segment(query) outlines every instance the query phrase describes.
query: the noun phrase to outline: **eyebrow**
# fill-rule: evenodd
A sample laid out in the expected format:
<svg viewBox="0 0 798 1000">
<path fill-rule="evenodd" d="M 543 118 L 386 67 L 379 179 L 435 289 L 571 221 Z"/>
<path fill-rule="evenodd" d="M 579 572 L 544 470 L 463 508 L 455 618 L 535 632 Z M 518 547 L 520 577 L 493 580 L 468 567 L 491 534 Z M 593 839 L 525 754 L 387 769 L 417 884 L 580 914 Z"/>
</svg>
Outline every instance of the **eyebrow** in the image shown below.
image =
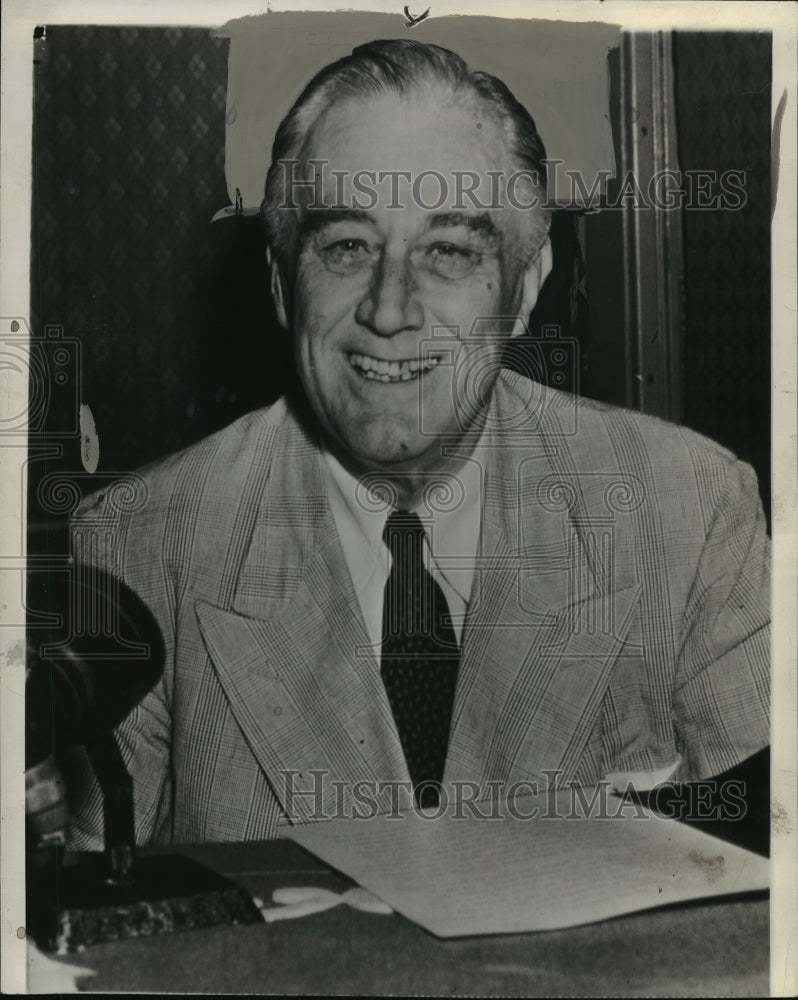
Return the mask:
<svg viewBox="0 0 798 1000">
<path fill-rule="evenodd" d="M 300 239 L 314 234 L 335 223 L 346 222 L 359 222 L 374 225 L 375 221 L 373 215 L 363 210 L 346 208 L 324 208 L 312 209 L 305 213 L 300 224 L 299 233 Z"/>
<path fill-rule="evenodd" d="M 499 234 L 490 217 L 484 213 L 475 216 L 459 212 L 436 214 L 430 219 L 429 228 L 434 230 L 444 228 L 463 227 L 474 232 L 482 234 L 492 238 L 498 238 Z"/>
<path fill-rule="evenodd" d="M 373 214 L 364 210 L 342 207 L 312 209 L 304 214 L 299 229 L 299 238 L 303 239 L 313 235 L 336 223 L 357 222 L 374 226 L 376 223 Z M 430 218 L 428 227 L 431 231 L 448 228 L 462 227 L 472 232 L 483 235 L 493 240 L 500 240 L 500 235 L 489 216 L 485 213 L 470 215 L 460 212 L 437 213 Z"/>
</svg>

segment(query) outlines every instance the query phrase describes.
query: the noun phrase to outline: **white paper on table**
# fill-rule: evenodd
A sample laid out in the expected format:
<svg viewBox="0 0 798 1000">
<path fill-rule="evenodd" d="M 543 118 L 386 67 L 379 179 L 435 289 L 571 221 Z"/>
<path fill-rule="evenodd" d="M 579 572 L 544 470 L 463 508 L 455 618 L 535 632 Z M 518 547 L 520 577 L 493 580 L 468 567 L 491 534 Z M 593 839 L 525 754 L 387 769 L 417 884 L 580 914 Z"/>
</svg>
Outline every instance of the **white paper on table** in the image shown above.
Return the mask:
<svg viewBox="0 0 798 1000">
<path fill-rule="evenodd" d="M 769 860 L 617 797 L 602 787 L 596 806 L 581 809 L 572 790 L 514 799 L 514 814 L 535 815 L 531 819 L 515 818 L 504 803 L 497 804 L 503 818 L 495 819 L 456 816 L 456 806 L 437 818 L 426 818 L 413 811 L 362 819 L 339 819 L 292 827 L 287 836 L 438 937 L 523 932 L 564 928 L 670 903 L 768 888 Z M 585 802 L 597 790 L 582 789 Z"/>
<path fill-rule="evenodd" d="M 78 978 L 96 975 L 96 971 L 52 959 L 38 949 L 29 939 L 28 942 L 27 954 L 28 960 L 27 994 L 58 994 L 79 992 Z"/>
</svg>

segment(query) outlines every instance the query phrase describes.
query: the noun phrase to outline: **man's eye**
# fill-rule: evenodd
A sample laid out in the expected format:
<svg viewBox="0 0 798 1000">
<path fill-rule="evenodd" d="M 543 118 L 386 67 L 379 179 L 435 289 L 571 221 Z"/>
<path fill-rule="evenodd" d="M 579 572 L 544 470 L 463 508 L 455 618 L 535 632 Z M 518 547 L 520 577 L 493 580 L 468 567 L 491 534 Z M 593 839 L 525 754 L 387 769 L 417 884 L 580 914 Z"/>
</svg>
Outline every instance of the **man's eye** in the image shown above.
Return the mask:
<svg viewBox="0 0 798 1000">
<path fill-rule="evenodd" d="M 320 255 L 326 266 L 337 271 L 346 271 L 355 270 L 369 265 L 373 256 L 372 249 L 365 240 L 352 238 L 338 240 L 321 248 Z"/>
<path fill-rule="evenodd" d="M 480 262 L 480 254 L 468 248 L 444 242 L 433 244 L 425 250 L 423 259 L 425 267 L 438 276 L 453 280 L 465 277 L 472 272 Z"/>
<path fill-rule="evenodd" d="M 441 243 L 431 246 L 430 251 L 435 255 L 444 257 L 449 256 L 465 256 L 469 254 L 469 250 L 464 250 L 450 243 Z"/>
</svg>

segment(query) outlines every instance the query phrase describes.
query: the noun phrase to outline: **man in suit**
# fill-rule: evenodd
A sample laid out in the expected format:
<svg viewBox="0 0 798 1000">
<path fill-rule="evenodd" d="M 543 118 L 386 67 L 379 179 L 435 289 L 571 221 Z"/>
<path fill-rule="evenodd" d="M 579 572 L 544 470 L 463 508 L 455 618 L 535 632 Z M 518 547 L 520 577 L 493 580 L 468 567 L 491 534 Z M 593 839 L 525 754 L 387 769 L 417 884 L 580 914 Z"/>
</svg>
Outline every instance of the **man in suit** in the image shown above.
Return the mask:
<svg viewBox="0 0 798 1000">
<path fill-rule="evenodd" d="M 501 368 L 506 340 L 520 333 L 551 267 L 542 147 L 532 119 L 498 80 L 473 71 L 449 51 L 409 41 L 373 42 L 318 74 L 278 129 L 262 212 L 270 240 L 270 281 L 280 321 L 293 338 L 300 390 L 83 504 L 74 521 L 78 549 L 123 577 L 154 610 L 168 647 L 165 677 L 120 727 L 119 737 L 136 785 L 137 838 L 159 842 L 279 837 L 281 823 L 396 808 L 400 788 L 422 807 L 458 793 L 476 801 L 517 790 L 628 779 L 639 784 L 716 775 L 768 744 L 768 545 L 753 472 L 724 449 L 683 428 L 551 390 Z M 72 842 L 99 847 L 101 803 L 90 780 L 79 792 Z"/>
</svg>

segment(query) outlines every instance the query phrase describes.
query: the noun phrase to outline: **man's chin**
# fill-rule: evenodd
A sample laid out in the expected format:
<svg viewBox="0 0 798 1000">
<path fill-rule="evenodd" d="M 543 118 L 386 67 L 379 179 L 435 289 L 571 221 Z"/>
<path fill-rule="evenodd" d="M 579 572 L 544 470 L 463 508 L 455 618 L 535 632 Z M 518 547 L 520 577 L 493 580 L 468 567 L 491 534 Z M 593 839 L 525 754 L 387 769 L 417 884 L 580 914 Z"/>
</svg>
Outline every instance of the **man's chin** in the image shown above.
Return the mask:
<svg viewBox="0 0 798 1000">
<path fill-rule="evenodd" d="M 440 461 L 440 448 L 435 448 L 435 439 L 431 437 L 419 438 L 417 432 L 413 436 L 395 432 L 375 437 L 344 440 L 338 447 L 339 456 L 352 470 L 362 474 L 384 472 L 388 474 L 392 472 L 399 473 L 418 471 L 435 466 L 435 460 Z"/>
<path fill-rule="evenodd" d="M 410 471 L 426 466 L 424 449 L 396 446 L 386 448 L 366 448 L 354 449 L 351 453 L 355 461 L 364 472 L 395 472 Z"/>
</svg>

